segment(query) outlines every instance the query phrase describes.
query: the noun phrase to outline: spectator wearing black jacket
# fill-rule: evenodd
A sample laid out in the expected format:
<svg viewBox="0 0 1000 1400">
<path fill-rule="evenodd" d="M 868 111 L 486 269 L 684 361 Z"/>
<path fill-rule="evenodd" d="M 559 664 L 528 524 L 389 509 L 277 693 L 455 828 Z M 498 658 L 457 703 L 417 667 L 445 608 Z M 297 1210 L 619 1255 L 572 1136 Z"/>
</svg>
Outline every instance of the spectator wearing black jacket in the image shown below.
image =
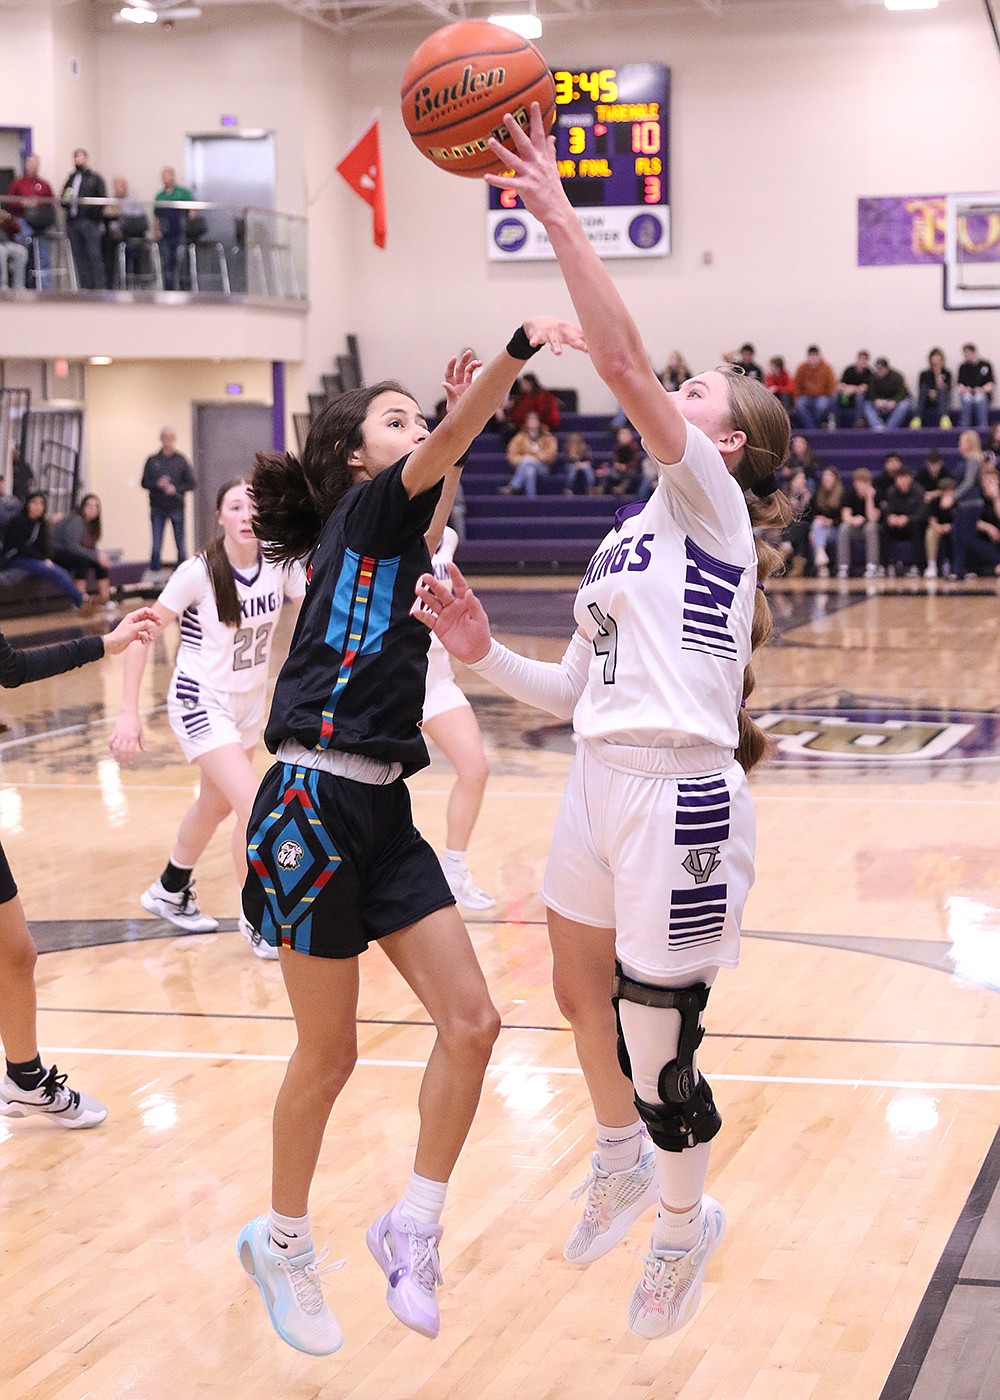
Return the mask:
<svg viewBox="0 0 1000 1400">
<path fill-rule="evenodd" d="M 105 265 L 102 254 L 102 240 L 104 213 L 104 204 L 87 204 L 79 202 L 88 199 L 104 199 L 107 193 L 104 179 L 90 168 L 86 149 L 78 148 L 74 153 L 74 168 L 64 182 L 61 198 L 66 210 L 66 230 L 69 238 L 76 267 L 79 286 L 84 289 L 102 289 L 106 287 Z"/>
<path fill-rule="evenodd" d="M 864 406 L 873 377 L 868 350 L 859 350 L 854 363 L 845 368 L 836 386 L 834 398 L 834 410 L 837 428 L 852 428 L 865 420 Z"/>
<path fill-rule="evenodd" d="M 855 539 L 863 539 L 865 551 L 865 576 L 871 578 L 877 574 L 879 563 L 879 514 L 871 472 L 865 468 L 858 468 L 852 473 L 851 486 L 843 496 L 837 538 L 837 570 L 839 578 L 847 578 L 850 572 L 851 546 Z"/>
<path fill-rule="evenodd" d="M 19 569 L 30 576 L 49 581 L 74 603 L 75 607 L 82 608 L 86 600 L 67 571 L 52 561 L 51 554 L 48 521 L 46 517 L 47 499 L 45 493 L 35 491 L 28 496 L 20 513 L 10 520 L 5 530 L 3 548 L 3 562 L 7 567 Z"/>
<path fill-rule="evenodd" d="M 184 517 L 184 496 L 195 488 L 196 484 L 190 464 L 184 456 L 176 450 L 176 432 L 170 427 L 164 427 L 160 434 L 161 450 L 146 460 L 141 481 L 142 488 L 149 493 L 152 539 L 150 569 L 154 574 L 160 571 L 162 543 L 167 522 L 171 523 L 176 547 L 178 564 L 186 559 Z"/>
<path fill-rule="evenodd" d="M 942 418 L 949 416 L 951 411 L 951 398 L 953 382 L 951 371 L 946 367 L 943 351 L 936 346 L 929 352 L 928 367 L 921 372 L 918 379 L 918 393 L 917 412 L 922 428 L 936 428 L 940 426 Z"/>
<path fill-rule="evenodd" d="M 974 427 L 983 432 L 988 429 L 990 410 L 995 382 L 993 367 L 990 361 L 980 358 L 975 344 L 967 343 L 962 347 L 963 361 L 958 371 L 957 395 L 961 428 Z"/>
<path fill-rule="evenodd" d="M 877 431 L 896 429 L 908 422 L 912 409 L 912 399 L 902 375 L 890 366 L 885 357 L 879 357 L 875 361 L 872 377 L 862 409 L 866 421 L 870 427 Z"/>
<path fill-rule="evenodd" d="M 923 492 L 914 479 L 911 469 L 904 463 L 897 473 L 893 484 L 886 493 L 881 513 L 882 556 L 888 569 L 892 561 L 892 544 L 907 543 L 912 547 L 913 561 L 909 568 L 910 573 L 922 572 L 926 564 L 924 552 L 924 524 L 926 512 Z"/>
</svg>

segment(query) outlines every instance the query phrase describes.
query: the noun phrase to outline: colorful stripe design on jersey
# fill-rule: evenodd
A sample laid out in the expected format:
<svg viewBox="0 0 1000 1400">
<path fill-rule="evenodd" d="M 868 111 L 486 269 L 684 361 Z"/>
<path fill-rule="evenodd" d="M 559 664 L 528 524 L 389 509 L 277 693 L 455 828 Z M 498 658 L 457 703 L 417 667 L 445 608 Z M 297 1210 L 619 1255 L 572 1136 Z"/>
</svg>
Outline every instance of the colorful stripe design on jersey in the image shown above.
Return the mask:
<svg viewBox="0 0 1000 1400">
<path fill-rule="evenodd" d="M 704 885 L 692 890 L 672 890 L 668 941 L 670 949 L 683 950 L 714 942 L 720 941 L 725 923 L 727 904 L 727 884 Z"/>
<path fill-rule="evenodd" d="M 318 748 L 329 748 L 334 732 L 334 713 L 358 656 L 375 654 L 380 650 L 389 625 L 392 600 L 400 558 L 381 560 L 361 556 L 346 548 L 344 562 L 334 591 L 325 641 L 333 649 L 341 653 L 341 663 L 333 691 L 323 710 Z"/>
<path fill-rule="evenodd" d="M 184 611 L 180 619 L 181 645 L 196 650 L 202 649 L 203 631 L 196 606 L 189 606 Z"/>
<path fill-rule="evenodd" d="M 677 784 L 678 790 L 674 843 L 678 846 L 696 846 L 715 845 L 728 839 L 730 834 L 730 794 L 722 774 L 711 774 L 703 777 L 680 779 Z"/>
<path fill-rule="evenodd" d="M 178 672 L 174 684 L 176 696 L 184 711 L 181 717 L 182 722 L 189 737 L 193 739 L 198 738 L 210 731 L 211 726 L 205 709 L 200 707 L 200 687 L 198 682 Z"/>
<path fill-rule="evenodd" d="M 728 620 L 737 588 L 742 578 L 743 570 L 737 566 L 715 559 L 687 536 L 685 542 L 686 568 L 681 649 L 728 659 L 737 659 L 736 643 L 728 629 Z"/>
<path fill-rule="evenodd" d="M 312 928 L 312 907 L 320 892 L 338 870 L 341 860 L 318 814 L 318 771 L 285 764 L 282 769 L 282 786 L 278 804 L 248 839 L 248 862 L 258 876 L 266 898 L 262 934 L 273 946 L 284 946 L 306 953 L 310 951 Z"/>
</svg>

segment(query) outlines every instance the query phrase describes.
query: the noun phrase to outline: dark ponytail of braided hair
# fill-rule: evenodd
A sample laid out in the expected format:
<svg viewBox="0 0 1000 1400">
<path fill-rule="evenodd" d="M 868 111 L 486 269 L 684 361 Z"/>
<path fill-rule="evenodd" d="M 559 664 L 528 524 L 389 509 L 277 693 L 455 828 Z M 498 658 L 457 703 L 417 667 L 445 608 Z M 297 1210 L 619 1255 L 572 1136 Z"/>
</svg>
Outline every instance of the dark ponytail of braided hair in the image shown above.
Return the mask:
<svg viewBox="0 0 1000 1400">
<path fill-rule="evenodd" d="M 765 386 L 728 365 L 721 370 L 726 376 L 732 427 L 747 436 L 736 478 L 747 494 L 748 511 L 755 530 L 757 557 L 757 587 L 751 630 L 751 643 L 753 652 L 768 642 L 773 632 L 771 610 L 762 584 L 783 565 L 780 553 L 760 537 L 759 527 L 784 528 L 794 516 L 789 500 L 777 486 L 774 474 L 787 458 L 790 440 L 790 422 L 787 412 Z M 768 754 L 769 741 L 765 733 L 751 718 L 745 706 L 755 687 L 756 679 L 752 664 L 745 667 L 736 759 L 747 773 Z"/>
<path fill-rule="evenodd" d="M 307 559 L 314 549 L 324 525 L 337 504 L 359 477 L 357 471 L 348 465 L 349 457 L 363 445 L 362 428 L 372 401 L 381 394 L 394 391 L 412 400 L 413 396 L 395 381 L 382 381 L 366 388 L 350 390 L 327 403 L 310 426 L 301 462 L 292 453 L 257 453 L 250 491 L 254 509 L 254 530 L 268 559 L 281 564 Z"/>
</svg>

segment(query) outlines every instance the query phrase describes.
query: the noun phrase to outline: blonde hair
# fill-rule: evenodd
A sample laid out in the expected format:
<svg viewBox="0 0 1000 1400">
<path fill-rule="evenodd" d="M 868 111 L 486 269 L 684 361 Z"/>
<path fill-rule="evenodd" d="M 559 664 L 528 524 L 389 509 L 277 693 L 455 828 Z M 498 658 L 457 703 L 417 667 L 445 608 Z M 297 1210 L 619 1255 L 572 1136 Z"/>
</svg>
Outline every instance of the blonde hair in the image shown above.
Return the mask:
<svg viewBox="0 0 1000 1400">
<path fill-rule="evenodd" d="M 757 584 L 751 631 L 751 651 L 756 652 L 774 633 L 770 606 L 763 585 L 768 577 L 782 569 L 782 555 L 761 537 L 761 528 L 784 529 L 794 517 L 790 502 L 780 489 L 769 490 L 762 498 L 753 494 L 755 486 L 773 484 L 768 480 L 785 463 L 789 450 L 791 431 L 788 413 L 764 385 L 746 375 L 735 365 L 719 369 L 726 376 L 729 412 L 732 427 L 747 437 L 734 476 L 747 493 L 747 506 L 754 530 L 757 556 Z M 739 739 L 735 757 L 747 773 L 768 754 L 771 741 L 749 715 L 745 704 L 755 689 L 756 678 L 752 662 L 744 670 L 741 707 L 738 715 Z"/>
</svg>

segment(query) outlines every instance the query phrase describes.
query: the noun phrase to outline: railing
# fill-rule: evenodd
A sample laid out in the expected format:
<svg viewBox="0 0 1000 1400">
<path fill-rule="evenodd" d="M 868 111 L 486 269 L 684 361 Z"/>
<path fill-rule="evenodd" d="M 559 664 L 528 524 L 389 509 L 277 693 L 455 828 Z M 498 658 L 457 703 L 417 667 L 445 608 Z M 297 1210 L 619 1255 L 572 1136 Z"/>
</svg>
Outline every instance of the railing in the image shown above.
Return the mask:
<svg viewBox="0 0 1000 1400">
<path fill-rule="evenodd" d="M 307 219 L 251 206 L 234 206 L 201 201 L 156 201 L 148 204 L 130 198 L 62 200 L 3 197 L 0 206 L 18 221 L 17 230 L 6 229 L 18 249 L 0 260 L 0 289 L 62 295 L 82 293 L 175 293 L 185 297 L 264 298 L 301 304 L 307 297 Z"/>
</svg>

